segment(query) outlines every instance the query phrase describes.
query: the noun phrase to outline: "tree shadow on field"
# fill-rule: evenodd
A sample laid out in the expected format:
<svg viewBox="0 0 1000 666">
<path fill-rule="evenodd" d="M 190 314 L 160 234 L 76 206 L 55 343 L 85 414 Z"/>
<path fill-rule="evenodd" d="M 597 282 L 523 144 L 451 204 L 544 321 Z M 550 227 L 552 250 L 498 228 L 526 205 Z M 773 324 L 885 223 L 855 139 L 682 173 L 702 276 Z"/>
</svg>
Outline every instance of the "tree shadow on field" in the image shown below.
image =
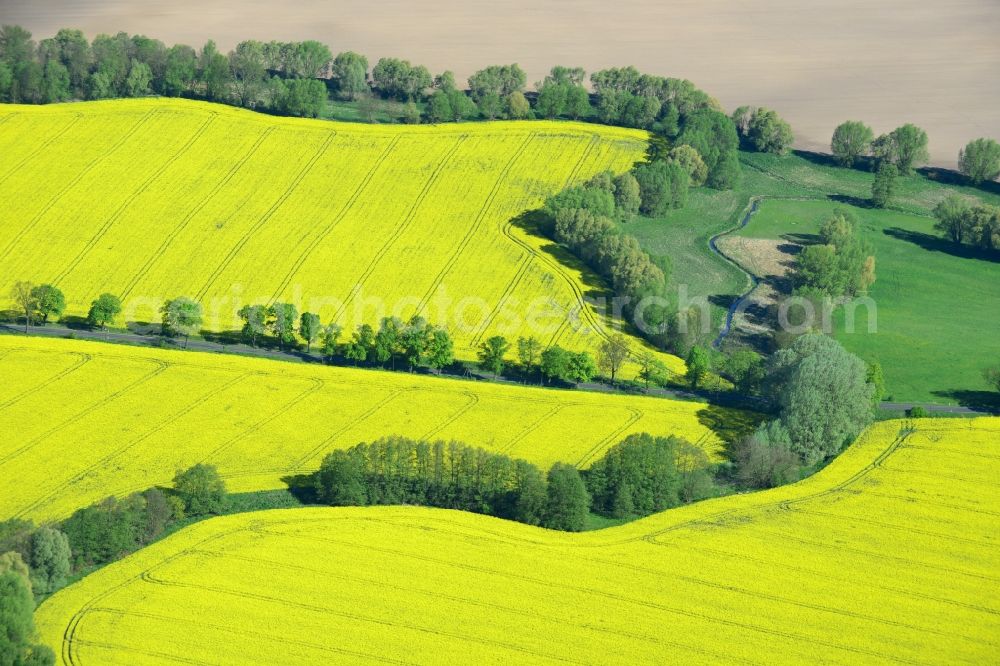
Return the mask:
<svg viewBox="0 0 1000 666">
<path fill-rule="evenodd" d="M 289 492 L 299 501 L 304 504 L 320 504 L 313 481 L 313 474 L 295 474 L 281 477 L 281 481 L 286 484 Z"/>
<path fill-rule="evenodd" d="M 996 181 L 990 181 L 984 182 L 976 186 L 965 176 L 958 171 L 935 167 L 922 167 L 915 170 L 922 176 L 932 181 L 946 185 L 967 187 L 996 195 L 1000 195 L 1000 182 Z"/>
<path fill-rule="evenodd" d="M 826 196 L 831 201 L 855 207 L 869 209 L 873 208 L 873 206 L 870 199 L 863 198 L 844 194 L 830 194 Z"/>
<path fill-rule="evenodd" d="M 583 284 L 587 289 L 584 294 L 587 299 L 596 299 L 609 298 L 613 296 L 611 289 L 607 283 L 581 260 L 564 247 L 552 240 L 551 235 L 550 220 L 543 210 L 535 209 L 521 214 L 511 220 L 512 224 L 531 235 L 546 241 L 539 249 L 564 267 L 579 271 Z"/>
<path fill-rule="evenodd" d="M 894 238 L 912 243 L 928 251 L 938 252 L 965 259 L 974 259 L 992 262 L 1000 262 L 1000 252 L 958 243 L 938 236 L 896 227 L 891 227 L 883 230 L 884 234 Z"/>
<path fill-rule="evenodd" d="M 743 410 L 737 411 L 731 408 L 726 408 L 716 405 L 708 405 L 696 413 L 699 423 L 713 431 L 725 444 L 727 450 L 735 442 L 752 433 L 765 418 L 763 414 Z"/>
<path fill-rule="evenodd" d="M 978 411 L 994 414 L 1000 414 L 1000 392 L 989 391 L 985 390 L 972 390 L 956 389 L 954 390 L 943 390 L 933 391 L 934 395 L 957 401 L 962 406 Z"/>
</svg>

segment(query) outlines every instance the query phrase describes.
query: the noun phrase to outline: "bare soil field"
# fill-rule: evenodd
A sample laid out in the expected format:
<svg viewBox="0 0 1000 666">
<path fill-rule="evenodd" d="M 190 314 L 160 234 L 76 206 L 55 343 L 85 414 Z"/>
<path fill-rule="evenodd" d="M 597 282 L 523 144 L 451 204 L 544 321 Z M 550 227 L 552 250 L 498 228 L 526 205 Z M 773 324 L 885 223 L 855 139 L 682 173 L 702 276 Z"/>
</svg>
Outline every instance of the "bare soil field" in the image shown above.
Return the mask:
<svg viewBox="0 0 1000 666">
<path fill-rule="evenodd" d="M 909 121 L 928 130 L 933 163 L 953 167 L 960 147 L 976 136 L 1000 137 L 1000 87 L 995 84 L 1000 65 L 1000 4 L 995 0 L 881 0 L 844 0 L 834 3 L 770 0 L 752 2 L 725 0 L 623 0 L 615 3 L 581 0 L 542 3 L 519 0 L 498 3 L 433 0 L 302 0 L 292 4 L 255 0 L 0 0 L 0 23 L 20 23 L 39 37 L 50 36 L 61 27 L 80 27 L 88 36 L 120 30 L 198 46 L 210 37 L 226 50 L 242 39 L 322 40 L 335 51 L 356 50 L 374 60 L 382 56 L 400 56 L 426 65 L 434 72 L 452 68 L 460 78 L 487 64 L 517 61 L 529 73 L 529 83 L 541 79 L 552 64 L 582 66 L 589 70 L 631 64 L 652 73 L 691 79 L 731 109 L 744 103 L 774 107 L 792 123 L 799 148 L 826 148 L 833 128 L 844 119 L 863 119 L 879 133 Z"/>
</svg>

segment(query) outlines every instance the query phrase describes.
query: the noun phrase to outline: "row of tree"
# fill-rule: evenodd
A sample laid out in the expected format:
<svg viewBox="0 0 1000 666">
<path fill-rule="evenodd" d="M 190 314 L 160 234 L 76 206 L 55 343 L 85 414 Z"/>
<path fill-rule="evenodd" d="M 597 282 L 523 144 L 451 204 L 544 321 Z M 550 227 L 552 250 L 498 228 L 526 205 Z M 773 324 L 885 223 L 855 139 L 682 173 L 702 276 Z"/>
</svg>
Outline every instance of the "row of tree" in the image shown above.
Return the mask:
<svg viewBox="0 0 1000 666">
<path fill-rule="evenodd" d="M 351 506 L 409 504 L 457 509 L 491 515 L 556 529 L 578 531 L 584 528 L 589 506 L 589 498 L 578 471 L 570 465 L 555 463 L 546 476 L 533 464 L 455 442 L 427 442 L 394 436 L 329 453 L 313 477 L 314 490 L 320 500 L 335 506 Z"/>
<path fill-rule="evenodd" d="M 409 504 L 466 510 L 560 530 L 579 531 L 585 528 L 590 511 L 619 519 L 642 516 L 706 497 L 714 492 L 712 469 L 705 452 L 681 438 L 634 434 L 610 449 L 599 461 L 581 474 L 574 466 L 556 462 L 545 475 L 532 463 L 455 442 L 428 442 L 393 436 L 329 453 L 310 480 L 319 500 L 335 506 L 392 505 Z"/>
<path fill-rule="evenodd" d="M 927 133 L 913 124 L 906 124 L 876 138 L 871 127 L 860 121 L 847 121 L 836 127 L 831 140 L 831 150 L 835 158 L 845 167 L 854 167 L 862 158 L 870 158 L 876 170 L 883 163 L 891 163 L 901 174 L 908 175 L 918 166 L 927 162 L 929 158 Z M 958 154 L 958 169 L 975 185 L 1000 177 L 1000 143 L 990 138 L 981 138 L 970 141 Z"/>
</svg>

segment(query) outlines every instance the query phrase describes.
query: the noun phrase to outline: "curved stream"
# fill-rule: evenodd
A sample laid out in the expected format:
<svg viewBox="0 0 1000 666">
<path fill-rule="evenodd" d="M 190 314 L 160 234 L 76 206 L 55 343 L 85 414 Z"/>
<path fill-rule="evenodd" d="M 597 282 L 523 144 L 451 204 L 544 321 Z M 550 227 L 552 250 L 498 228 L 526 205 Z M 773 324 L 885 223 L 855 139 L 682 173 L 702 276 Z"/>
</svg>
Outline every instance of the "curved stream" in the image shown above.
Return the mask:
<svg viewBox="0 0 1000 666">
<path fill-rule="evenodd" d="M 716 242 L 718 238 L 730 234 L 746 227 L 752 216 L 757 210 L 761 201 L 761 197 L 755 197 L 750 200 L 750 205 L 737 225 L 713 236 L 709 239 L 708 244 L 711 251 L 741 271 L 750 280 L 750 287 L 732 302 L 728 310 L 724 324 L 720 332 L 712 344 L 713 348 L 719 349 L 723 341 L 731 332 L 734 315 L 741 305 L 745 302 L 760 283 L 760 279 L 746 270 L 735 261 L 718 249 Z"/>
</svg>

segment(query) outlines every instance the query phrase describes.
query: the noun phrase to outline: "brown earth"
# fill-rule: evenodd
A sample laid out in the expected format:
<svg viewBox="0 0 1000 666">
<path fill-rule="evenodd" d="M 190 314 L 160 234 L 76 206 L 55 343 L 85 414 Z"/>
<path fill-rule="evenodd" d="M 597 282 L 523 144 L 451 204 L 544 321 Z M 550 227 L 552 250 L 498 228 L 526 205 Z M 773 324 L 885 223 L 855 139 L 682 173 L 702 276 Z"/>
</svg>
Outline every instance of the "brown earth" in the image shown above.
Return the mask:
<svg viewBox="0 0 1000 666">
<path fill-rule="evenodd" d="M 319 39 L 336 51 L 352 49 L 367 54 L 371 60 L 388 55 L 404 57 L 438 71 L 452 68 L 460 78 L 487 64 L 517 61 L 528 71 L 530 83 L 540 79 L 552 64 L 582 66 L 589 70 L 631 64 L 651 73 L 691 79 L 730 109 L 742 104 L 773 106 L 792 123 L 801 148 L 826 149 L 832 129 L 844 119 L 864 119 L 879 133 L 910 121 L 928 130 L 934 164 L 953 166 L 959 148 L 972 137 L 989 136 L 1000 139 L 1000 3 L 996 0 L 841 0 L 832 4 L 800 0 L 671 0 L 504 2 L 425 0 L 300 0 L 290 3 L 254 0 L 0 0 L 0 23 L 20 23 L 42 38 L 62 27 L 78 27 L 89 35 L 122 30 L 197 45 L 212 37 L 225 50 L 241 39 Z"/>
</svg>

